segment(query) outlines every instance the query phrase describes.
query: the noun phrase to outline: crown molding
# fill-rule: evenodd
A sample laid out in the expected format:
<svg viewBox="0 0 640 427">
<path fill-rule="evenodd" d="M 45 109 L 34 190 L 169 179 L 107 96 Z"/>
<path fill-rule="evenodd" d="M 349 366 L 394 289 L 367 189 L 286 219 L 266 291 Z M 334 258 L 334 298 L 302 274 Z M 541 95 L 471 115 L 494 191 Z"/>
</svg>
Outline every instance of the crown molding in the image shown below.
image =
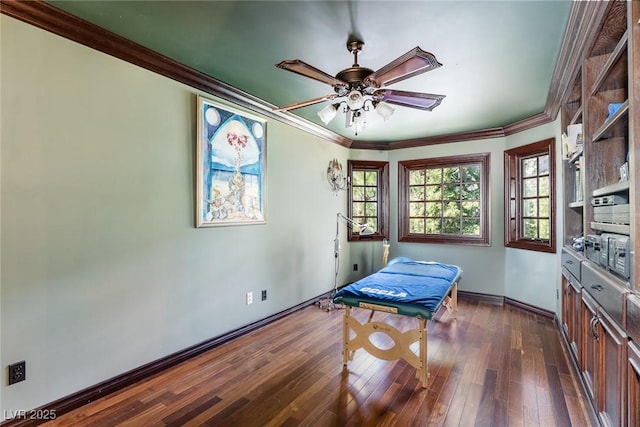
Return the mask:
<svg viewBox="0 0 640 427">
<path fill-rule="evenodd" d="M 506 136 L 512 135 L 523 131 L 552 122 L 553 118 L 546 113 L 543 112 L 538 114 L 519 121 L 515 122 L 504 127 L 504 132 Z"/>
<path fill-rule="evenodd" d="M 361 141 L 357 140 L 352 142 L 350 148 L 357 149 L 367 149 L 390 150 L 410 148 L 440 144 L 455 142 L 459 142 L 492 138 L 501 137 L 505 136 L 504 131 L 502 127 L 477 130 L 467 132 L 455 133 L 443 135 L 395 141 Z"/>
</svg>

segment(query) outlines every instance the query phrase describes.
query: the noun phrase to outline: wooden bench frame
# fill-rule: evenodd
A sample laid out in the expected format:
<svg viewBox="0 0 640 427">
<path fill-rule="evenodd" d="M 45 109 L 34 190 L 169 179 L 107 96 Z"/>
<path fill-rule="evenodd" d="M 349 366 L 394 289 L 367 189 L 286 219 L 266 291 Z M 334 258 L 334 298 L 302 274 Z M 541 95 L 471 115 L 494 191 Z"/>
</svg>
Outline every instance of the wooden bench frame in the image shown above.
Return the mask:
<svg viewBox="0 0 640 427">
<path fill-rule="evenodd" d="M 360 302 L 358 307 L 371 310 L 367 323 L 361 323 L 351 315 L 351 306 L 345 305 L 343 320 L 343 366 L 347 366 L 349 361 L 353 360 L 354 353 L 359 349 L 363 349 L 368 353 L 379 359 L 390 361 L 403 359 L 417 370 L 416 375 L 422 387 L 427 388 L 428 373 L 427 368 L 427 319 L 417 315 L 418 324 L 416 328 L 403 332 L 385 322 L 371 321 L 375 311 L 398 314 L 398 308 L 390 306 Z M 457 319 L 457 283 L 454 283 L 442 303 L 453 316 Z M 388 336 L 395 343 L 390 349 L 381 349 L 373 344 L 369 337 L 375 333 L 382 333 Z M 419 349 L 417 355 L 410 347 L 415 342 L 419 342 Z M 355 335 L 352 339 L 350 331 L 354 331 Z M 439 307 L 433 315 L 440 311 Z"/>
</svg>

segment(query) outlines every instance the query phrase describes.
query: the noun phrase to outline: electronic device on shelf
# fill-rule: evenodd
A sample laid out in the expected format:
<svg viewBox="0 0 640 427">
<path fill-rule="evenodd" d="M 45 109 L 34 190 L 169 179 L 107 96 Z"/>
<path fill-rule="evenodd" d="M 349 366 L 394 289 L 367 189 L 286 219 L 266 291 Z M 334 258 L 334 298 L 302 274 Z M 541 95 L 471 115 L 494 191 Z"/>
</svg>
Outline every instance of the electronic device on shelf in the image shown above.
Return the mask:
<svg viewBox="0 0 640 427">
<path fill-rule="evenodd" d="M 604 233 L 600 235 L 587 235 L 585 238 L 585 254 L 588 259 L 608 270 L 628 279 L 630 278 L 629 240 L 629 236 L 611 233 Z"/>
<path fill-rule="evenodd" d="M 604 233 L 600 235 L 601 242 L 600 247 L 600 254 L 599 263 L 603 268 L 608 269 L 609 263 L 609 238 L 610 234 Z"/>
<path fill-rule="evenodd" d="M 594 221 L 598 222 L 616 224 L 630 224 L 630 204 L 614 204 L 616 205 L 594 206 Z"/>
<path fill-rule="evenodd" d="M 628 198 L 620 195 L 604 195 L 606 196 L 595 197 L 591 199 L 591 204 L 594 206 L 606 206 L 622 204 L 628 204 Z"/>
<path fill-rule="evenodd" d="M 609 267 L 615 272 L 627 279 L 630 279 L 630 259 L 629 253 L 630 247 L 629 245 L 630 241 L 628 236 L 619 235 L 609 240 L 609 252 L 613 252 L 613 257 L 610 255 Z"/>
<path fill-rule="evenodd" d="M 587 258 L 592 261 L 599 264 L 600 262 L 601 239 L 599 235 L 586 235 L 584 243 L 585 253 Z"/>
</svg>

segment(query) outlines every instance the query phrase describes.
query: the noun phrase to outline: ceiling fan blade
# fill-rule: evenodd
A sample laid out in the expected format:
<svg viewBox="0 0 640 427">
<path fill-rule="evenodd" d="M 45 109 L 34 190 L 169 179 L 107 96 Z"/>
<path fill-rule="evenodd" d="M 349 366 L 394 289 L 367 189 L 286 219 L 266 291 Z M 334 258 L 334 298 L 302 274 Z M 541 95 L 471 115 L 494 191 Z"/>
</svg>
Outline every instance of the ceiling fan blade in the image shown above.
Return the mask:
<svg viewBox="0 0 640 427">
<path fill-rule="evenodd" d="M 347 83 L 332 76 L 300 60 L 296 59 L 297 60 L 286 60 L 276 64 L 276 67 L 293 72 L 297 74 L 323 82 L 333 86 L 347 86 Z"/>
<path fill-rule="evenodd" d="M 328 100 L 334 99 L 340 95 L 337 94 L 330 94 L 308 100 L 299 102 L 282 107 L 274 108 L 274 111 L 286 111 L 303 107 L 311 105 L 322 102 Z"/>
<path fill-rule="evenodd" d="M 434 69 L 443 65 L 437 61 L 434 55 L 421 49 L 419 46 L 415 48 L 374 72 L 365 79 L 365 82 L 373 85 L 379 87 L 390 85 L 408 78 Z"/>
<path fill-rule="evenodd" d="M 399 105 L 418 109 L 431 111 L 440 104 L 445 95 L 441 95 L 395 90 L 383 89 L 375 91 L 373 95 L 378 99 L 387 103 Z"/>
</svg>

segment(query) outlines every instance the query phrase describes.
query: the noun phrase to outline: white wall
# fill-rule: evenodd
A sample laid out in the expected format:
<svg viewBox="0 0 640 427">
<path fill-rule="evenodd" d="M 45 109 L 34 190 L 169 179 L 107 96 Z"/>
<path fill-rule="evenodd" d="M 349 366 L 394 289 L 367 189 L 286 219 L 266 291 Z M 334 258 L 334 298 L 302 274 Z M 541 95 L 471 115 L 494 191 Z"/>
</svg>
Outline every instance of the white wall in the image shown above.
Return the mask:
<svg viewBox="0 0 640 427">
<path fill-rule="evenodd" d="M 194 229 L 194 164 L 197 92 L 193 89 L 2 15 L 2 52 L 1 275 L 0 290 L 2 411 L 34 408 L 190 346 L 261 319 L 330 290 L 333 285 L 333 234 L 336 212 L 344 209 L 345 199 L 332 195 L 326 180 L 326 165 L 334 157 L 345 163 L 349 150 L 269 119 L 267 139 L 267 225 Z M 26 359 L 28 380 L 7 387 L 5 366 Z M 245 305 L 245 292 L 268 289 L 268 301 Z"/>
<path fill-rule="evenodd" d="M 347 159 L 390 160 L 391 220 L 391 256 L 409 256 L 461 265 L 464 270 L 461 290 L 507 296 L 554 311 L 559 262 L 553 255 L 504 249 L 502 241 L 502 154 L 504 149 L 560 134 L 555 123 L 510 137 L 391 151 L 349 150 L 270 119 L 268 124 L 267 225 L 194 229 L 194 150 L 198 91 L 2 15 L 0 21 L 2 56 L 1 68 L 0 199 L 0 350 L 2 411 L 35 408 L 190 346 L 261 319 L 328 291 L 333 285 L 335 212 L 346 212 L 346 194 L 332 195 L 325 178 L 327 163 L 335 157 L 345 164 Z M 398 160 L 491 151 L 491 207 L 492 231 L 490 247 L 397 243 L 397 164 Z M 342 259 L 339 284 L 378 270 L 383 248 L 380 242 L 347 243 L 344 226 L 341 230 Z M 24 359 L 27 363 L 28 380 L 7 387 L 5 366 Z M 269 300 L 245 306 L 245 292 L 268 289 Z M 352 272 L 352 263 L 359 263 L 359 273 Z"/>
</svg>

